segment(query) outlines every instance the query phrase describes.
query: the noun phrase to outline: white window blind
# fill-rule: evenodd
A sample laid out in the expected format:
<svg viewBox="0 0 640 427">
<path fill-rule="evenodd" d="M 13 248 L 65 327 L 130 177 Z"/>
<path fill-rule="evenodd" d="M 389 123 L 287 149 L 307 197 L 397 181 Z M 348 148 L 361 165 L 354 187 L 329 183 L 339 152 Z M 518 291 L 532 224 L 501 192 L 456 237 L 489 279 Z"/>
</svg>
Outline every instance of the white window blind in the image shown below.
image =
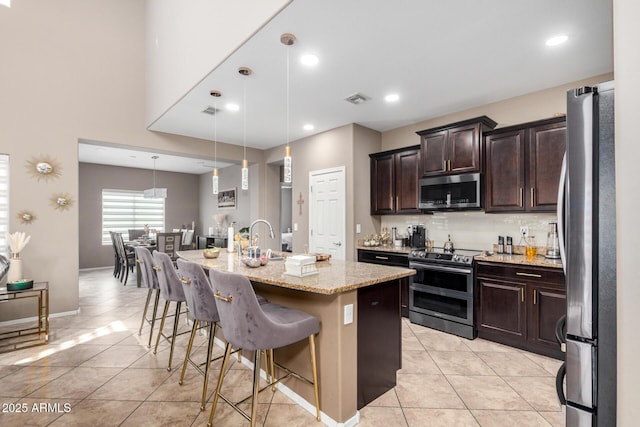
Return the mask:
<svg viewBox="0 0 640 427">
<path fill-rule="evenodd" d="M 9 230 L 9 155 L 0 154 L 0 253 L 8 257 L 8 249 L 6 237 L 6 234 Z"/>
<path fill-rule="evenodd" d="M 122 233 L 124 240 L 128 240 L 128 229 L 143 229 L 145 225 L 159 232 L 164 231 L 165 199 L 161 198 L 157 199 L 144 199 L 144 191 L 133 191 L 123 190 L 103 189 L 102 194 L 102 245 L 111 245 L 110 231 Z"/>
</svg>

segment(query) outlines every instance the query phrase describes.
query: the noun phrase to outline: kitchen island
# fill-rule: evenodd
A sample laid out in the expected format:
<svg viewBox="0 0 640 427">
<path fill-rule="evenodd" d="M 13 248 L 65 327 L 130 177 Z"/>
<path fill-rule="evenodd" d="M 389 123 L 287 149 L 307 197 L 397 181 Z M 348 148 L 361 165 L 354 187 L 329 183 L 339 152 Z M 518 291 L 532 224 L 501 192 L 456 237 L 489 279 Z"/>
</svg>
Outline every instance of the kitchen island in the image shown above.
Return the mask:
<svg viewBox="0 0 640 427">
<path fill-rule="evenodd" d="M 321 319 L 321 328 L 317 340 L 317 350 L 321 409 L 323 423 L 330 425 L 342 424 L 353 425 L 360 419 L 357 410 L 395 386 L 395 373 L 401 366 L 400 279 L 416 274 L 412 269 L 335 260 L 316 263 L 319 274 L 302 278 L 284 275 L 284 261 L 270 261 L 266 266 L 255 268 L 246 267 L 236 255 L 222 251 L 217 259 L 205 259 L 202 251 L 179 251 L 179 257 L 198 263 L 206 269 L 215 269 L 244 275 L 251 281 L 256 292 L 273 302 L 302 310 Z M 282 364 L 310 378 L 311 371 L 306 340 L 294 345 L 275 351 L 275 358 Z M 292 378 L 285 383 L 285 392 L 295 392 L 294 400 L 315 415 L 312 386 Z M 352 322 L 344 314 L 352 305 Z"/>
</svg>

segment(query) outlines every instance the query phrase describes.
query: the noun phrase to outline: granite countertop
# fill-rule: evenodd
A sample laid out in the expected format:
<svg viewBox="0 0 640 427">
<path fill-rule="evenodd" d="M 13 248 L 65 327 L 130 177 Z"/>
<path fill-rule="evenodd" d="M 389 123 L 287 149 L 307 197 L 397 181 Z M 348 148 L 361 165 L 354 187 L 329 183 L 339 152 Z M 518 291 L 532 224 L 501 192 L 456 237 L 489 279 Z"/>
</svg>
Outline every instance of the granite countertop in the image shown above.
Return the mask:
<svg viewBox="0 0 640 427">
<path fill-rule="evenodd" d="M 218 259 L 205 259 L 202 250 L 178 251 L 178 256 L 201 265 L 206 269 L 213 268 L 221 271 L 241 274 L 253 281 L 290 289 L 328 295 L 351 291 L 363 287 L 411 276 L 415 274 L 415 270 L 401 267 L 396 267 L 337 260 L 322 261 L 315 264 L 320 274 L 300 278 L 286 275 L 284 273 L 284 260 L 271 260 L 266 266 L 251 268 L 244 265 L 235 253 L 231 253 L 221 250 Z"/>
<path fill-rule="evenodd" d="M 357 248 L 359 250 L 366 250 L 383 252 L 403 254 L 409 254 L 412 248 L 405 247 L 398 249 L 392 246 L 364 246 L 358 245 Z"/>
<path fill-rule="evenodd" d="M 491 255 L 478 255 L 473 258 L 477 261 L 482 261 L 498 263 L 515 264 L 529 266 L 547 267 L 556 268 L 562 268 L 562 264 L 560 260 L 547 259 L 543 256 L 536 256 L 534 260 L 528 260 L 525 255 L 515 254 L 511 255 L 503 254 L 495 254 Z"/>
</svg>

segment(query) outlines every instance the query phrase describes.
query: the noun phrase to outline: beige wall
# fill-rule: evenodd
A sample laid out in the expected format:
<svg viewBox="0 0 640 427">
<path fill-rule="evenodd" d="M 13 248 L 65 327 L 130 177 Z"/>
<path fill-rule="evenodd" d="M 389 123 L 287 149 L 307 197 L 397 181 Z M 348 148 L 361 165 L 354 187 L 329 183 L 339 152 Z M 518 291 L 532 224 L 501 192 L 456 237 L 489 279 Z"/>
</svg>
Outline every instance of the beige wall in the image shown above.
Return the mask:
<svg viewBox="0 0 640 427">
<path fill-rule="evenodd" d="M 147 110 L 146 124 L 150 124 L 157 119 L 179 99 L 196 85 L 204 76 L 212 71 L 276 14 L 290 2 L 290 0 L 267 0 L 255 1 L 251 0 L 229 1 L 194 0 L 186 1 L 174 0 L 162 1 L 152 0 L 146 2 L 146 12 Z"/>
<path fill-rule="evenodd" d="M 83 163 L 79 163 L 79 189 L 78 193 L 79 225 L 79 268 L 91 268 L 109 266 L 113 266 L 113 250 L 111 245 L 102 246 L 102 189 L 132 190 L 143 190 L 151 187 L 152 179 L 152 171 L 144 169 L 129 168 Z M 180 228 L 184 225 L 190 225 L 193 220 L 198 224 L 199 190 L 199 175 L 157 171 L 156 176 L 157 186 L 167 188 L 167 197 L 165 201 L 165 231 L 170 231 L 175 228 Z"/>
<path fill-rule="evenodd" d="M 354 125 L 354 161 L 353 165 L 354 173 L 354 196 L 352 201 L 354 212 L 354 234 L 350 237 L 353 242 L 375 232 L 380 229 L 380 216 L 372 216 L 370 203 L 370 161 L 369 154 L 381 151 L 381 133 L 358 125 Z M 355 226 L 361 224 L 361 233 L 357 235 Z M 354 254 L 354 259 L 357 259 L 357 254 Z"/>
<path fill-rule="evenodd" d="M 640 69 L 640 58 L 637 41 L 640 40 L 640 30 L 637 23 L 637 18 L 640 14 L 640 3 L 634 0 L 615 0 L 614 5 L 614 63 L 616 79 L 616 169 L 617 202 L 618 320 L 618 426 L 623 427 L 637 426 L 637 405 L 640 398 L 640 365 L 637 358 L 640 353 L 640 330 L 638 326 L 638 313 L 640 306 L 640 291 L 638 271 L 638 262 L 640 255 L 637 226 L 640 209 L 637 186 L 638 178 L 638 159 L 640 159 L 640 148 L 637 129 L 640 111 L 640 81 L 637 74 Z"/>
<path fill-rule="evenodd" d="M 3 57 L 0 72 L 0 130 L 0 152 L 10 154 L 10 231 L 26 231 L 33 238 L 23 253 L 24 274 L 37 280 L 48 280 L 51 288 L 51 314 L 76 310 L 78 305 L 79 232 L 77 143 L 79 139 L 108 142 L 155 150 L 212 157 L 211 142 L 151 132 L 145 130 L 145 4 L 143 0 L 119 1 L 84 0 L 66 0 L 56 1 L 32 0 L 13 2 L 11 8 L 0 8 L 0 51 Z M 62 167 L 62 176 L 56 180 L 45 182 L 32 179 L 24 167 L 27 161 L 42 154 L 51 155 Z M 53 210 L 48 199 L 57 192 L 69 192 L 75 202 L 68 211 Z M 218 156 L 222 159 L 242 160 L 242 147 L 219 143 Z M 20 225 L 15 219 L 17 212 L 24 209 L 32 210 L 38 218 L 31 226 Z M 247 159 L 253 163 L 261 163 L 263 152 L 247 148 Z M 57 251 L 50 251 L 51 242 L 56 242 Z"/>
</svg>

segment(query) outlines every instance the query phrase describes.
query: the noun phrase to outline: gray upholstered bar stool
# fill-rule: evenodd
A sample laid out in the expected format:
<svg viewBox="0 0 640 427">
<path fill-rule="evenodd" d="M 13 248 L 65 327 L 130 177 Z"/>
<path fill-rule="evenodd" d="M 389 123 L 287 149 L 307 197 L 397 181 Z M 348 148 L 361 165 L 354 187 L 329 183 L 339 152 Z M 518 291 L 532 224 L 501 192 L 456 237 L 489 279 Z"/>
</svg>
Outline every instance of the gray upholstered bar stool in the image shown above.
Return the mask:
<svg viewBox="0 0 640 427">
<path fill-rule="evenodd" d="M 160 328 L 157 336 L 154 351 L 156 355 L 161 336 L 167 339 L 171 344 L 169 359 L 167 370 L 171 372 L 171 366 L 179 322 L 181 304 L 186 301 L 182 285 L 179 279 L 177 272 L 169 255 L 163 252 L 156 251 L 153 253 L 154 265 L 154 269 L 157 271 L 158 281 L 161 293 L 166 302 L 164 308 Z M 163 329 L 170 303 L 171 302 L 176 302 L 173 331 L 171 337 L 163 335 Z"/>
<path fill-rule="evenodd" d="M 271 386 L 285 378 L 292 375 L 313 385 L 314 389 L 317 421 L 321 420 L 320 415 L 317 370 L 315 348 L 315 336 L 320 330 L 319 319 L 301 311 L 271 303 L 260 305 L 249 280 L 240 274 L 226 273 L 211 269 L 209 272 L 211 284 L 213 288 L 223 333 L 227 341 L 223 362 L 215 392 L 208 425 L 212 425 L 219 396 L 250 421 L 252 427 L 256 424 L 260 373 L 260 358 L 261 350 L 269 350 L 286 346 L 308 338 L 311 359 L 313 382 L 279 365 L 288 374 L 276 381 L 272 381 Z M 230 357 L 232 347 L 255 351 L 251 416 L 248 415 L 234 403 L 220 393 L 227 362 Z"/>
<path fill-rule="evenodd" d="M 153 331 L 156 318 L 159 299 L 160 295 L 160 291 L 157 274 L 153 267 L 153 258 L 150 251 L 146 248 L 142 247 L 135 247 L 136 261 L 140 266 L 141 274 L 144 283 L 148 288 L 148 292 L 138 335 L 141 335 L 142 330 L 145 320 L 149 323 L 151 328 L 149 336 L 148 346 L 151 346 Z M 149 320 L 146 316 L 151 298 L 154 291 L 155 291 L 155 297 L 153 311 L 153 316 Z"/>
<path fill-rule="evenodd" d="M 188 362 L 191 364 L 204 376 L 204 381 L 201 402 L 201 410 L 205 410 L 207 388 L 215 335 L 219 317 L 212 288 L 206 275 L 200 265 L 180 259 L 177 260 L 178 272 L 189 309 L 190 316 L 193 320 L 193 325 L 189 342 L 184 360 L 180 377 L 179 384 L 182 385 Z M 209 336 L 207 354 L 205 362 L 205 370 L 201 370 L 201 365 L 191 359 L 191 353 L 196 331 L 201 322 L 209 322 Z"/>
</svg>

